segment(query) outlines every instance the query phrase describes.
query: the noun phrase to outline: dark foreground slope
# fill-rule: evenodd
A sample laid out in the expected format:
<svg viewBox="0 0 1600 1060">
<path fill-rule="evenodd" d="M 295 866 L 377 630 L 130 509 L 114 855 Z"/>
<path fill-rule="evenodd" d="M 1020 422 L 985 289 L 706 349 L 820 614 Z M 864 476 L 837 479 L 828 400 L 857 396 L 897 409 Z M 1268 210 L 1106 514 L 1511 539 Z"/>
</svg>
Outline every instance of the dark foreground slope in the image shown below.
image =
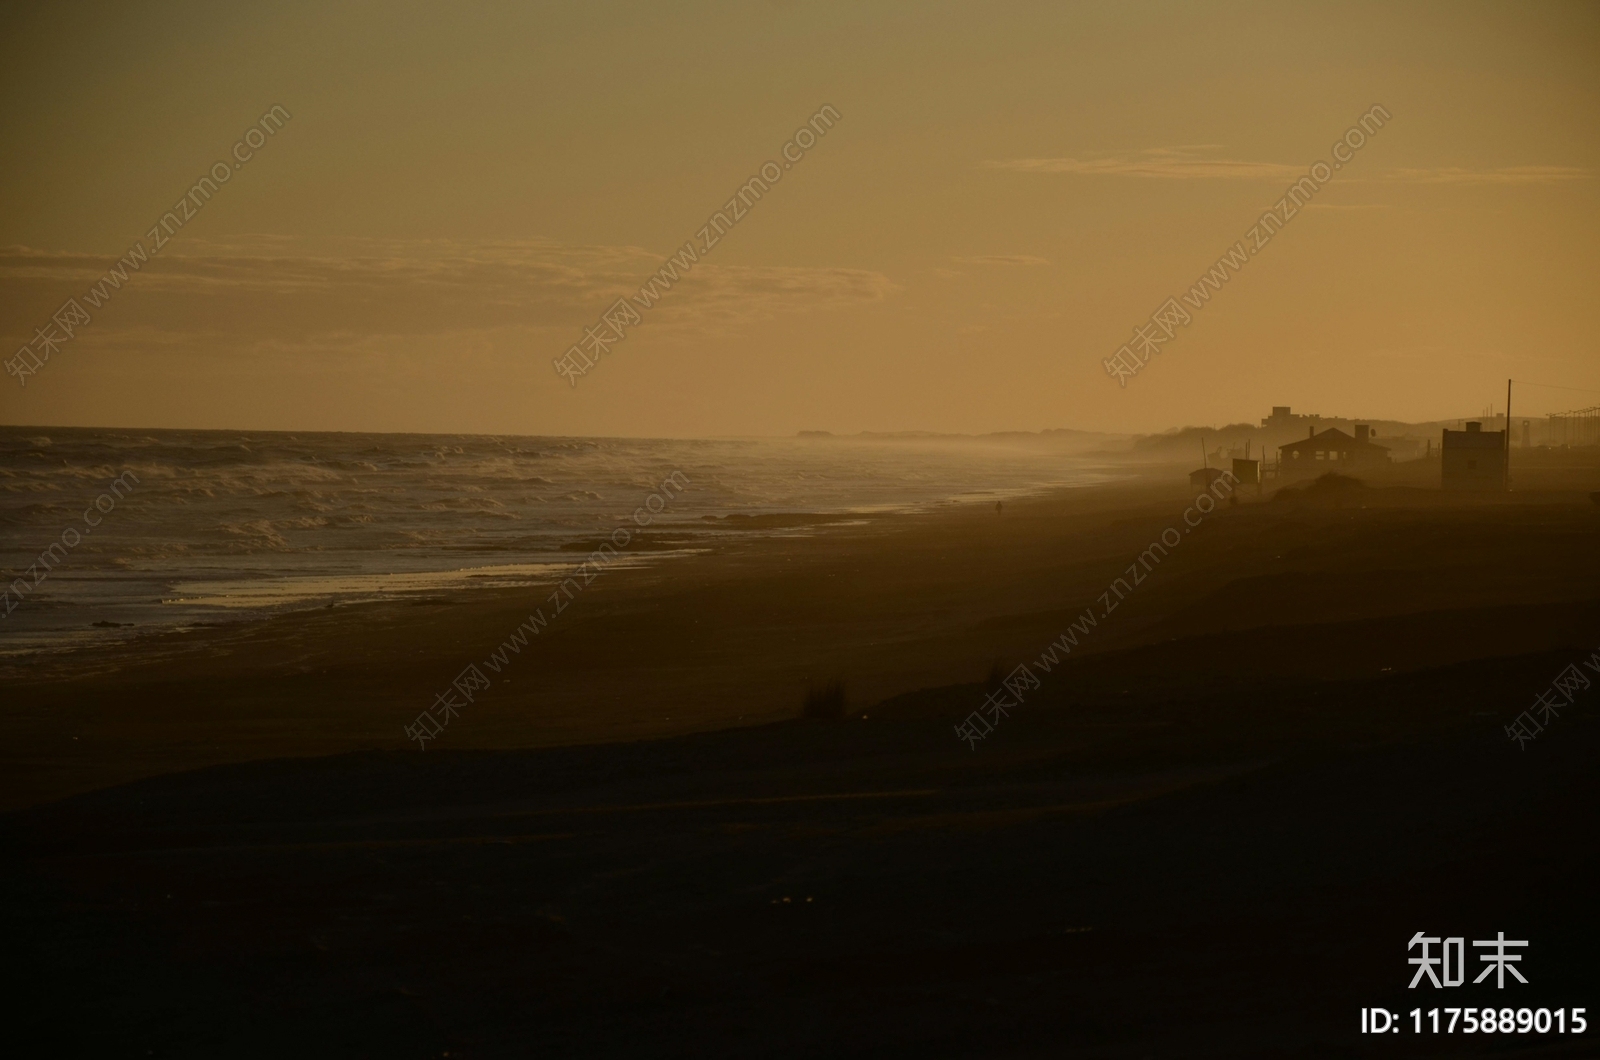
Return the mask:
<svg viewBox="0 0 1600 1060">
<path fill-rule="evenodd" d="M 12 816 L 8 839 L 29 867 L 6 875 L 6 937 L 29 982 L 18 1024 L 65 1056 L 962 1056 L 1595 1055 L 1590 1036 L 1392 1037 L 1380 1050 L 1357 1034 L 1364 1005 L 1592 1005 L 1598 996 L 1595 829 L 1600 683 L 1520 753 L 1503 735 L 1504 716 L 1585 653 L 1577 648 L 1343 681 L 1213 680 L 1205 694 L 1120 694 L 1109 655 L 1050 684 L 973 751 L 949 727 L 981 694 L 975 685 L 908 696 L 845 722 L 797 722 L 633 744 L 523 752 L 378 753 L 228 767 L 142 782 Z M 1418 929 L 1438 935 L 1528 940 L 1526 986 L 1408 993 L 1407 941 Z M 1127 653 L 1127 666 L 1196 669 L 1191 643 Z"/>
</svg>

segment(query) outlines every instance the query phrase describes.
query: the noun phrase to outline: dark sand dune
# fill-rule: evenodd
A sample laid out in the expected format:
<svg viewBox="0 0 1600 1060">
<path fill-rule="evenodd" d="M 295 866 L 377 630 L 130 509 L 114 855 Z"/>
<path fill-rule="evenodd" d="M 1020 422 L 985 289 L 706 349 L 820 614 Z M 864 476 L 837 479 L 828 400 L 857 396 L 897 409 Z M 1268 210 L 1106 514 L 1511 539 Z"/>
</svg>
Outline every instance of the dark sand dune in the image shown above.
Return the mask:
<svg viewBox="0 0 1600 1060">
<path fill-rule="evenodd" d="M 1406 1005 L 1404 941 L 1419 925 L 1532 938 L 1540 1004 L 1581 1004 L 1595 983 L 1586 956 L 1600 939 L 1594 917 L 1540 896 L 1587 894 L 1599 883 L 1591 825 L 1600 732 L 1592 705 L 1567 714 L 1524 754 L 1507 747 L 1493 710 L 1559 671 L 1573 653 L 1555 652 L 1378 678 L 1186 700 L 1103 701 L 1017 712 L 976 752 L 950 738 L 947 694 L 902 697 L 882 720 L 784 723 L 644 743 L 524 752 L 377 753 L 212 769 L 77 798 L 15 816 L 8 830 L 34 871 L 12 885 L 10 934 L 37 974 L 31 1018 L 98 1048 L 144 1042 L 164 1055 L 266 1054 L 377 1055 L 1043 1055 L 1066 1047 L 1086 1055 L 1340 1055 L 1362 1005 Z"/>
</svg>

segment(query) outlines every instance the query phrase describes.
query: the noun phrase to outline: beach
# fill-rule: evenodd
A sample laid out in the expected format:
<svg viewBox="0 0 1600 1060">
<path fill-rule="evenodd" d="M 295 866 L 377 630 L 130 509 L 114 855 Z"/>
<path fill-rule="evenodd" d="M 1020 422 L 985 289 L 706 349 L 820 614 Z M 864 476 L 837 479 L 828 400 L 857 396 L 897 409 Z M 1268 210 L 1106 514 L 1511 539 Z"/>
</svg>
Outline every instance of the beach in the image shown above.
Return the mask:
<svg viewBox="0 0 1600 1060">
<path fill-rule="evenodd" d="M 552 746 L 641 739 L 794 717 L 809 686 L 840 679 L 854 710 L 918 689 L 981 681 L 992 667 L 1031 662 L 1085 610 L 1100 616 L 1076 650 L 1080 656 L 1173 639 L 1212 645 L 1228 660 L 1206 667 L 1298 677 L 1353 676 L 1582 643 L 1585 606 L 1600 596 L 1593 542 L 1596 508 L 1578 491 L 1542 491 L 1491 502 L 1398 488 L 1334 505 L 1269 503 L 1247 493 L 1239 506 L 1223 504 L 1192 529 L 1181 518 L 1195 496 L 1189 487 L 1159 480 L 1013 500 L 1000 514 L 982 503 L 941 512 L 852 518 L 845 527 L 811 516 L 768 516 L 765 536 L 739 538 L 669 562 L 602 569 L 569 600 L 555 577 L 526 589 L 485 590 L 299 611 L 260 621 L 163 634 L 79 655 L 37 657 L 11 672 L 4 800 L 12 807 L 146 776 L 221 763 L 374 749 L 428 751 Z M 537 609 L 544 622 L 434 740 L 410 744 L 404 730 L 469 666 L 479 666 Z M 1183 544 L 1132 583 L 1128 567 L 1174 526 Z M 1371 632 L 1312 643 L 1294 628 L 1358 622 Z M 627 555 L 649 557 L 653 534 L 635 527 Z M 1493 564 L 1472 559 L 1492 543 Z"/>
<path fill-rule="evenodd" d="M 61 656 L 10 682 L 4 772 L 14 936 L 39 962 L 38 1021 L 90 1011 L 84 1042 L 147 1041 L 174 1056 L 255 1040 L 263 1054 L 315 1038 L 398 1056 L 493 1054 L 534 1044 L 569 1055 L 1029 1055 L 1070 1044 L 1086 1055 L 1260 1056 L 1337 1047 L 1363 1006 L 1405 1003 L 1405 992 L 1363 987 L 1422 919 L 1502 928 L 1505 895 L 1581 891 L 1600 881 L 1588 835 L 1600 689 L 1600 509 L 1573 483 L 1490 497 L 1362 485 L 1205 501 L 1177 475 L 931 511 L 828 520 L 770 515 L 767 530 L 665 562 L 604 569 L 555 612 L 545 586 L 323 608 L 97 650 L 92 668 Z M 1519 900 L 1515 928 L 1538 939 L 1541 976 L 1581 984 L 1578 955 L 1600 938 L 1593 916 Z M 422 749 L 404 729 L 543 604 L 547 619 Z M 1507 728 L 1568 668 L 1593 680 L 1524 747 Z M 834 719 L 801 717 L 808 688 L 841 681 L 846 708 Z"/>
</svg>

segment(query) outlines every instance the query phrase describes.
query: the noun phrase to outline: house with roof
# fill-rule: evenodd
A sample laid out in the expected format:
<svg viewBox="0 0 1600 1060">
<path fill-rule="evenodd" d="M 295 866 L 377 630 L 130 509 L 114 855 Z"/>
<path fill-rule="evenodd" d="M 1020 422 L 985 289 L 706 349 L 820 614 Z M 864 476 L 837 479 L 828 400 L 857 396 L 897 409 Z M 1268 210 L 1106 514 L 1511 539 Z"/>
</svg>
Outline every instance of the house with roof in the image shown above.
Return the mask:
<svg viewBox="0 0 1600 1060">
<path fill-rule="evenodd" d="M 1334 471 L 1352 474 L 1388 465 L 1390 461 L 1389 448 L 1371 441 L 1371 427 L 1356 423 L 1353 436 L 1337 428 L 1332 428 L 1319 432 L 1312 425 L 1308 439 L 1279 446 L 1279 467 L 1285 476 L 1321 474 Z"/>
</svg>

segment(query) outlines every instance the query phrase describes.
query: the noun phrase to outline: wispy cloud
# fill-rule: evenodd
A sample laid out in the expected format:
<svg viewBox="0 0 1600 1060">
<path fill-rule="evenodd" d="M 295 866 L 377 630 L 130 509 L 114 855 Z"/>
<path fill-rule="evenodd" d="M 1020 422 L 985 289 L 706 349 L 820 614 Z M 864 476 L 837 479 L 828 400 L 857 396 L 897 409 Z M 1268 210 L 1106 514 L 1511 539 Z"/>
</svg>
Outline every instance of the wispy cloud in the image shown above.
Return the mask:
<svg viewBox="0 0 1600 1060">
<path fill-rule="evenodd" d="M 287 342 L 325 341 L 330 336 L 421 335 L 507 328 L 581 327 L 614 299 L 632 294 L 663 262 L 662 254 L 633 246 L 571 246 L 540 242 L 489 242 L 346 240 L 312 249 L 301 241 L 266 238 L 223 244 L 191 240 L 181 251 L 173 247 L 133 271 L 94 330 L 137 329 Z M 704 264 L 676 285 L 650 319 L 661 324 L 710 324 L 765 317 L 788 310 L 814 310 L 879 300 L 898 289 L 882 273 L 848 268 L 777 266 L 719 266 Z M 102 256 L 7 247 L 0 252 L 0 334 L 26 331 L 33 318 L 99 282 L 114 260 Z"/>
<path fill-rule="evenodd" d="M 1032 158 L 992 161 L 982 163 L 988 168 L 1026 172 L 1102 176 L 1129 176 L 1147 178 L 1188 180 L 1193 179 L 1264 180 L 1294 179 L 1306 172 L 1304 165 L 1208 157 L 1221 148 L 1217 145 L 1187 145 L 1176 147 L 1149 148 L 1135 154 L 1089 158 Z"/>
<path fill-rule="evenodd" d="M 1049 265 L 1049 260 L 1041 257 L 1030 255 L 978 255 L 974 256 L 953 257 L 949 259 L 956 263 L 966 265 L 1032 266 Z"/>
<path fill-rule="evenodd" d="M 1444 184 L 1514 184 L 1557 183 L 1593 179 L 1591 171 L 1579 167 L 1530 165 L 1478 170 L 1455 167 L 1429 168 L 1404 168 L 1376 179 L 1389 182 Z"/>
<path fill-rule="evenodd" d="M 1083 158 L 1029 158 L 984 161 L 985 168 L 1024 172 L 1089 176 L 1124 176 L 1161 179 L 1292 180 L 1306 174 L 1306 165 L 1213 157 L 1220 145 L 1186 145 L 1145 149 L 1134 154 Z M 1552 184 L 1593 179 L 1593 172 L 1583 167 L 1555 165 L 1526 165 L 1484 169 L 1457 167 L 1404 168 L 1383 175 L 1345 178 L 1359 182 L 1448 184 Z"/>
</svg>

